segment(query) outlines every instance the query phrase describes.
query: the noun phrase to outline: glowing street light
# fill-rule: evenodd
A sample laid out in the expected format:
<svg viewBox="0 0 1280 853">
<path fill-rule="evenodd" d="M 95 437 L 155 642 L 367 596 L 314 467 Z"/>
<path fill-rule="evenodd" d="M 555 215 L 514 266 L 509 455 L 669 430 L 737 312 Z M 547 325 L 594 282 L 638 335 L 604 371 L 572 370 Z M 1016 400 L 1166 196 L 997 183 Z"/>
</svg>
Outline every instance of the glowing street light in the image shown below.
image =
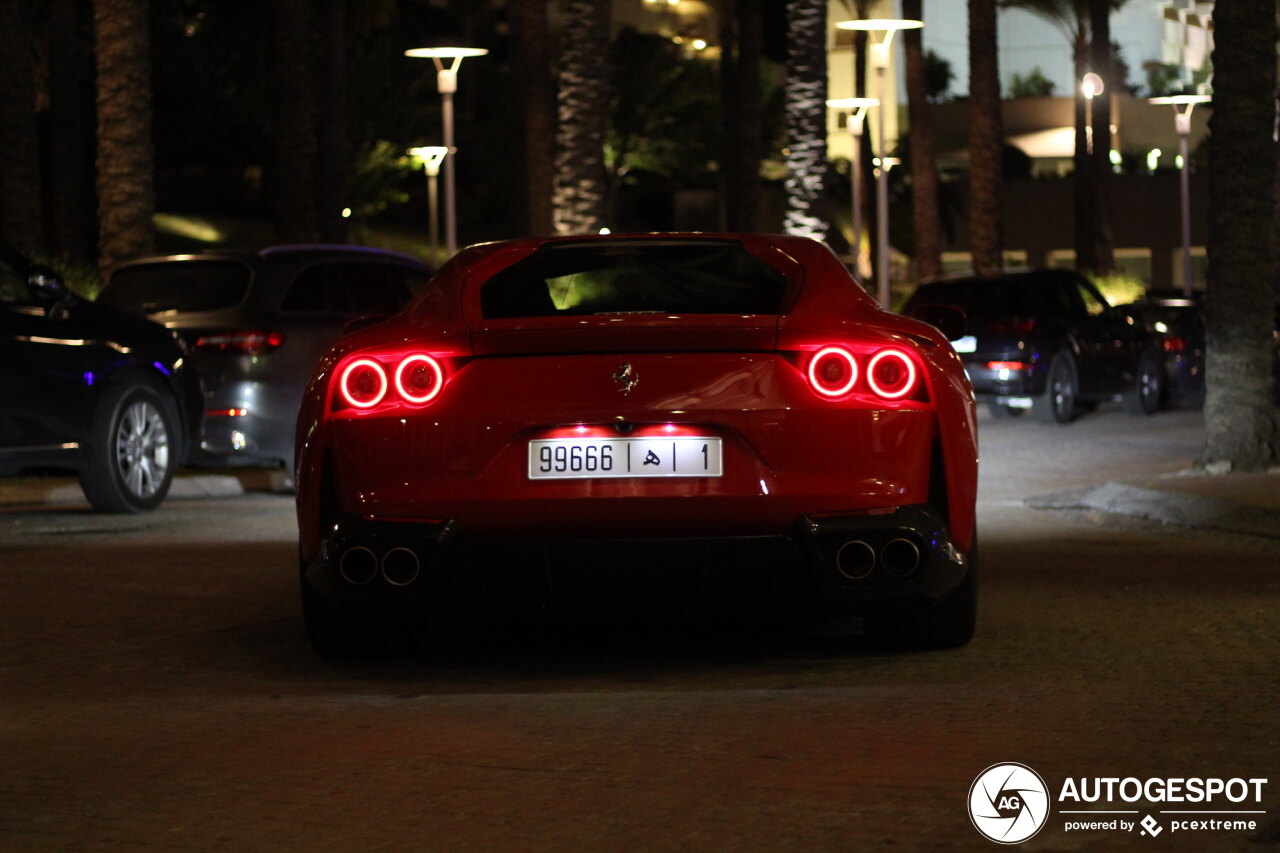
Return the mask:
<svg viewBox="0 0 1280 853">
<path fill-rule="evenodd" d="M 421 161 L 423 165 L 428 178 L 428 201 L 430 246 L 434 249 L 438 249 L 440 244 L 439 235 L 437 183 L 440 167 L 449 152 L 449 148 L 442 146 L 423 146 L 409 149 L 408 153 Z"/>
<path fill-rule="evenodd" d="M 1087 106 L 1086 127 L 1086 149 L 1089 154 L 1093 154 L 1093 99 L 1102 94 L 1105 90 L 1104 82 L 1100 76 L 1092 71 L 1084 75 L 1081 81 L 1081 94 L 1085 97 Z"/>
<path fill-rule="evenodd" d="M 1192 272 L 1189 171 L 1189 138 L 1191 130 L 1191 115 L 1195 105 L 1211 101 L 1211 97 L 1206 95 L 1177 95 L 1147 99 L 1149 103 L 1170 105 L 1174 108 L 1175 130 L 1179 139 L 1180 156 L 1179 160 L 1181 216 L 1181 231 L 1183 254 L 1183 292 L 1188 297 L 1192 297 Z"/>
<path fill-rule="evenodd" d="M 851 211 L 852 233 L 851 248 L 853 277 L 860 285 L 862 244 L 861 152 L 861 142 L 864 130 L 865 116 L 868 109 L 879 104 L 878 99 L 866 98 L 827 99 L 826 104 L 829 109 L 836 110 L 845 116 L 852 143 L 851 170 Z"/>
<path fill-rule="evenodd" d="M 923 21 L 903 19 L 860 19 L 837 22 L 836 28 L 867 32 L 871 41 L 870 50 L 871 63 L 876 72 L 878 101 L 882 106 L 888 103 L 886 76 L 891 57 L 892 38 L 898 30 L 923 28 Z M 877 274 L 878 297 L 881 307 L 888 311 L 891 305 L 889 266 L 888 167 L 877 171 Z M 877 153 L 882 158 L 887 158 L 885 131 L 886 117 L 882 109 L 877 125 Z"/>
<path fill-rule="evenodd" d="M 440 47 L 436 48 L 418 48 L 405 51 L 405 56 L 419 58 L 432 58 L 437 70 L 437 88 L 442 98 L 443 138 L 447 153 L 444 161 L 445 179 L 446 229 L 446 244 L 449 255 L 457 252 L 456 191 L 456 181 L 453 156 L 447 156 L 456 153 L 454 142 L 453 96 L 457 88 L 457 73 L 463 59 L 472 56 L 481 56 L 488 53 L 487 49 L 456 47 Z M 451 60 L 447 68 L 444 60 Z"/>
</svg>

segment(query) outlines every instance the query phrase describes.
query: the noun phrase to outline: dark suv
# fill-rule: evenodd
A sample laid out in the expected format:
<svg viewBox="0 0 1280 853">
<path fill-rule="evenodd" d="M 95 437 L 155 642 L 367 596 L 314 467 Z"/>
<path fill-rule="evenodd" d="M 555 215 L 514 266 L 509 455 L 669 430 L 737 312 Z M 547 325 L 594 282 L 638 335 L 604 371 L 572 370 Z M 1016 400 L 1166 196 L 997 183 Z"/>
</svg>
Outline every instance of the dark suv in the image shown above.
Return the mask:
<svg viewBox="0 0 1280 853">
<path fill-rule="evenodd" d="M 388 316 L 398 311 L 433 272 L 416 257 L 377 249 L 340 245 L 276 246 L 255 252 L 211 252 L 150 258 L 122 265 L 113 274 L 97 302 L 143 313 L 179 333 L 191 349 L 190 362 L 201 376 L 205 393 L 204 423 L 195 462 L 214 464 L 282 464 L 292 473 L 296 416 L 303 391 L 316 362 L 349 322 L 359 317 Z"/>
<path fill-rule="evenodd" d="M 78 298 L 53 271 L 33 264 L 8 248 L 0 245 L 0 477 L 35 469 L 65 469 L 77 472 L 87 500 L 99 511 L 125 513 L 154 509 L 166 497 L 176 468 L 184 463 L 199 424 L 201 403 L 198 382 L 186 362 L 184 345 L 167 329 L 142 317 Z"/>
<path fill-rule="evenodd" d="M 964 334 L 951 342 L 964 362 L 978 400 L 986 402 L 997 417 L 1031 410 L 1041 421 L 1063 423 L 1073 420 L 1080 410 L 1101 401 L 1123 399 L 1132 414 L 1152 414 L 1159 408 L 1163 370 L 1159 350 L 1146 324 L 1131 310 L 1111 307 L 1093 285 L 1074 271 L 1043 269 L 987 277 L 971 276 L 940 279 L 921 284 L 904 307 L 904 313 L 929 321 L 941 312 L 958 311 L 964 315 Z"/>
</svg>

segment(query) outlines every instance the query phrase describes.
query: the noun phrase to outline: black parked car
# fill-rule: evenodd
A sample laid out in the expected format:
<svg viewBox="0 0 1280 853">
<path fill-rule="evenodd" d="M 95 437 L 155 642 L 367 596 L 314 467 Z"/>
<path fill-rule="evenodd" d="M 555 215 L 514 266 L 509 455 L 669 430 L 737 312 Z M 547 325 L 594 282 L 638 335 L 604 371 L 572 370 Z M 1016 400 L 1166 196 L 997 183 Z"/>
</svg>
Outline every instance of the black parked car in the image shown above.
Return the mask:
<svg viewBox="0 0 1280 853">
<path fill-rule="evenodd" d="M 1105 400 L 1122 399 L 1133 414 L 1153 414 L 1159 407 L 1163 377 L 1161 358 L 1155 341 L 1142 319 L 1130 310 L 1112 307 L 1090 282 L 1070 270 L 1039 269 L 988 277 L 970 276 L 939 279 L 921 284 L 905 305 L 903 312 L 932 322 L 940 315 L 963 313 L 964 333 L 951 341 L 964 362 L 978 400 L 987 403 L 998 417 L 1030 410 L 1043 422 L 1071 422 L 1081 409 Z"/>
<path fill-rule="evenodd" d="M 1189 297 L 1180 291 L 1156 291 L 1149 292 L 1130 306 L 1152 329 L 1163 355 L 1165 379 L 1163 404 L 1182 405 L 1197 409 L 1203 407 L 1205 391 L 1204 377 L 1205 363 L 1205 332 L 1203 323 L 1201 294 L 1195 293 Z"/>
<path fill-rule="evenodd" d="M 140 259 L 115 269 L 98 302 L 141 313 L 179 333 L 189 346 L 191 362 L 201 377 L 205 392 L 203 429 L 194 461 L 209 464 L 282 464 L 292 473 L 296 419 L 301 396 L 316 362 L 349 323 L 359 317 L 388 316 L 398 311 L 430 276 L 432 269 L 418 258 L 396 252 L 346 245 L 277 246 L 254 252 L 215 251 Z"/>
<path fill-rule="evenodd" d="M 167 329 L 144 318 L 77 298 L 52 271 L 33 265 L 9 249 L 0 247 L 0 475 L 11 475 L 32 469 L 63 469 L 78 472 L 85 495 L 95 509 L 105 512 L 137 512 L 155 508 L 167 495 L 176 468 L 185 462 L 200 419 L 200 392 L 180 341 Z"/>
</svg>

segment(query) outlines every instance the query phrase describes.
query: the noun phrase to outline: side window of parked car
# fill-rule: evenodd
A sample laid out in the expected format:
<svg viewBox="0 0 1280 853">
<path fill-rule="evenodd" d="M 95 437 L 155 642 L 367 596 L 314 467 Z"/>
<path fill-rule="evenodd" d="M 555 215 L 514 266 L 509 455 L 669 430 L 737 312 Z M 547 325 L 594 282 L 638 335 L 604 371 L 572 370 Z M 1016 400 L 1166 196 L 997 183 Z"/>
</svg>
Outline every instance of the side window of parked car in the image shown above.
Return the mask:
<svg viewBox="0 0 1280 853">
<path fill-rule="evenodd" d="M 1077 289 L 1086 311 L 1091 316 L 1099 316 L 1105 312 L 1109 307 L 1103 298 L 1089 285 L 1086 282 L 1080 281 L 1077 284 Z"/>
<path fill-rule="evenodd" d="M 341 286 L 345 292 L 345 300 L 355 314 L 366 315 L 394 314 L 408 301 L 410 293 L 398 279 L 395 269 L 386 264 L 370 263 L 344 263 L 335 265 L 341 279 Z"/>
<path fill-rule="evenodd" d="M 316 264 L 300 273 L 289 289 L 281 305 L 281 311 L 290 312 L 352 316 L 390 314 L 396 312 L 410 298 L 410 292 L 401 275 L 401 271 L 386 264 L 357 262 Z"/>
</svg>

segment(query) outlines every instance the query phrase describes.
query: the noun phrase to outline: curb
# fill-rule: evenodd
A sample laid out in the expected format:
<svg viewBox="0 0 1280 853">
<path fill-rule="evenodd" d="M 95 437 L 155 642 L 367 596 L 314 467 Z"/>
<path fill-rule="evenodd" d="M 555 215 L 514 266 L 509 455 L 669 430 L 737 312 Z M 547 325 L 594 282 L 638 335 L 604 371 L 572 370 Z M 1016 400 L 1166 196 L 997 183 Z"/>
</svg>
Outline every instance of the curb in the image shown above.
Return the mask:
<svg viewBox="0 0 1280 853">
<path fill-rule="evenodd" d="M 1112 481 L 1101 486 L 1028 498 L 1023 502 L 1033 509 L 1084 509 L 1137 517 L 1169 524 L 1280 539 L 1280 510 L 1222 499 L 1140 487 Z"/>
<path fill-rule="evenodd" d="M 292 490 L 292 484 L 282 470 L 247 469 L 233 474 L 186 473 L 175 476 L 165 500 L 239 496 L 251 491 L 286 492 Z M 24 478 L 0 483 L 0 507 L 15 505 L 59 505 L 82 504 L 87 502 L 81 487 L 74 477 Z"/>
</svg>

